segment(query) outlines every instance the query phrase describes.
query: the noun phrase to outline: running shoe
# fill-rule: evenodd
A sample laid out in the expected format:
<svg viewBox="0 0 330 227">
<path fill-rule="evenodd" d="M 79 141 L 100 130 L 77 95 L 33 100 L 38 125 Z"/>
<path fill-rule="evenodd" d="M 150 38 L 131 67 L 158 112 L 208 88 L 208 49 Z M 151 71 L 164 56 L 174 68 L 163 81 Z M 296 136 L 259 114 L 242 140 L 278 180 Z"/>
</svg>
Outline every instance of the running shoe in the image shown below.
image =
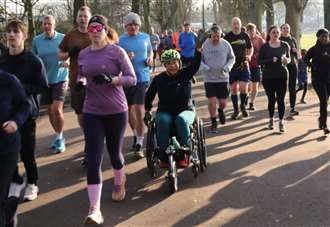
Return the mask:
<svg viewBox="0 0 330 227">
<path fill-rule="evenodd" d="M 138 158 L 139 159 L 144 158 L 144 154 L 142 149 L 142 145 L 138 144 L 136 144 L 135 148 L 135 152 L 134 153 L 137 159 Z"/>
<path fill-rule="evenodd" d="M 273 119 L 270 119 L 267 127 L 269 130 L 273 130 L 274 128 L 274 123 Z"/>
<path fill-rule="evenodd" d="M 217 121 L 213 121 L 211 124 L 211 128 L 210 132 L 213 133 L 217 133 L 217 128 L 218 124 Z"/>
<path fill-rule="evenodd" d="M 255 108 L 253 103 L 249 103 L 249 107 L 248 110 L 254 111 L 255 109 Z"/>
<path fill-rule="evenodd" d="M 90 208 L 88 216 L 85 218 L 84 223 L 86 225 L 100 225 L 104 223 L 104 219 L 100 210 L 101 209 L 98 209 L 93 207 L 91 208 Z"/>
<path fill-rule="evenodd" d="M 25 190 L 24 196 L 23 199 L 25 201 L 31 201 L 35 200 L 38 196 L 39 189 L 37 185 L 33 184 L 28 184 Z"/>
<path fill-rule="evenodd" d="M 300 100 L 301 105 L 302 104 L 306 104 L 306 100 L 305 102 L 302 98 L 302 100 Z"/>
<path fill-rule="evenodd" d="M 299 112 L 297 111 L 293 108 L 291 108 L 290 113 L 292 116 L 299 115 Z"/>
<path fill-rule="evenodd" d="M 247 118 L 249 115 L 245 107 L 246 106 L 242 107 L 244 106 L 241 107 L 242 116 L 243 118 Z"/>
<path fill-rule="evenodd" d="M 54 149 L 54 153 L 57 154 L 65 152 L 66 148 L 65 143 L 65 138 L 61 137 L 63 138 L 57 138 L 54 143 L 55 147 Z"/>
<path fill-rule="evenodd" d="M 115 201 L 121 201 L 125 199 L 126 192 L 125 188 L 126 180 L 126 176 L 125 176 L 121 185 L 115 185 L 114 189 L 112 193 L 112 200 Z"/>
<path fill-rule="evenodd" d="M 226 122 L 226 118 L 224 113 L 223 110 L 218 110 L 219 117 L 219 121 L 221 125 L 224 125 Z"/>
<path fill-rule="evenodd" d="M 324 127 L 323 132 L 324 130 L 324 135 L 326 135 L 326 136 L 330 134 L 330 130 L 326 127 Z"/>
<path fill-rule="evenodd" d="M 239 111 L 234 111 L 232 115 L 231 114 L 231 119 L 234 120 L 235 120 L 239 119 L 240 113 L 239 115 Z"/>
<path fill-rule="evenodd" d="M 279 131 L 280 133 L 284 133 L 286 131 L 283 120 L 280 120 L 279 123 Z"/>
<path fill-rule="evenodd" d="M 22 184 L 14 183 L 14 182 L 10 184 L 8 196 L 8 198 L 13 197 L 20 198 L 21 192 L 25 187 L 26 185 L 24 181 L 23 182 Z"/>
</svg>

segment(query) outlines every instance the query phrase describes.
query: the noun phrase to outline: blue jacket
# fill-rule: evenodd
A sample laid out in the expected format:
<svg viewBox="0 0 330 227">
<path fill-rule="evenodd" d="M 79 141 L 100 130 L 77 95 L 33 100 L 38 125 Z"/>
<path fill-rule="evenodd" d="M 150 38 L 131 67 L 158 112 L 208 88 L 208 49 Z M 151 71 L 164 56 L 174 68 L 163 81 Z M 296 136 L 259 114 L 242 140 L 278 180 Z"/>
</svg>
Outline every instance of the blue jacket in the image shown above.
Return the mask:
<svg viewBox="0 0 330 227">
<path fill-rule="evenodd" d="M 19 130 L 12 134 L 7 134 L 2 128 L 4 123 L 8 121 L 15 121 L 19 129 L 26 120 L 30 114 L 30 105 L 26 96 L 24 89 L 19 81 L 16 77 L 5 72 L 0 69 L 0 104 L 1 108 L 0 115 L 0 155 L 9 152 L 18 152 L 21 147 L 21 141 L 20 137 Z"/>
<path fill-rule="evenodd" d="M 194 57 L 195 53 L 196 43 L 196 37 L 193 32 L 181 32 L 179 38 L 179 46 L 181 49 L 181 55 L 184 57 Z"/>
</svg>

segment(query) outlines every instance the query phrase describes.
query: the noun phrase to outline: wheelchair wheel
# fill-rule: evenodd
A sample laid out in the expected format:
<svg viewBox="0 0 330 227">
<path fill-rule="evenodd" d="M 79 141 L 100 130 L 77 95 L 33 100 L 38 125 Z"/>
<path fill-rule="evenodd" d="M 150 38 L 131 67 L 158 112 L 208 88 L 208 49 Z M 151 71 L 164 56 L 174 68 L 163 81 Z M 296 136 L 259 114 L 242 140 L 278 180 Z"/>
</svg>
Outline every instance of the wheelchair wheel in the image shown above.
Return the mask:
<svg viewBox="0 0 330 227">
<path fill-rule="evenodd" d="M 202 119 L 198 119 L 198 152 L 200 160 L 200 165 L 201 171 L 204 171 L 207 165 L 207 151 L 205 139 L 205 131 Z"/>
<path fill-rule="evenodd" d="M 170 192 L 171 194 L 175 193 L 178 189 L 178 181 L 177 172 L 176 163 L 173 157 L 173 155 L 169 155 L 169 164 L 168 179 Z"/>
<path fill-rule="evenodd" d="M 154 121 L 155 120 L 151 121 L 148 127 L 147 137 L 146 150 L 146 156 L 147 166 L 151 175 L 152 179 L 156 177 L 156 166 L 157 160 L 156 151 L 156 147 L 155 132 Z"/>
</svg>

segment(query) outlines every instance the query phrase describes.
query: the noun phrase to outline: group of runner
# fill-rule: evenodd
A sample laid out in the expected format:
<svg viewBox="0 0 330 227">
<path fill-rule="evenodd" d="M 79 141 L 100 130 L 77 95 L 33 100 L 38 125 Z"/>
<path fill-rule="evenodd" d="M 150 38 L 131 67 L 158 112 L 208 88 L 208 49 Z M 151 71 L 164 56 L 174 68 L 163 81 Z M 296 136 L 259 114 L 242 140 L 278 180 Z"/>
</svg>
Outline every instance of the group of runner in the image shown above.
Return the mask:
<svg viewBox="0 0 330 227">
<path fill-rule="evenodd" d="M 269 28 L 266 41 L 258 34 L 255 24 L 249 23 L 244 31 L 240 19 L 236 17 L 232 19 L 232 30 L 224 36 L 220 27 L 215 24 L 209 29 L 210 35 L 200 48 L 196 48 L 196 36 L 192 31 L 189 23 L 185 23 L 181 33 L 174 34 L 160 58 L 166 70 L 154 78 L 148 88 L 150 81 L 150 67 L 155 67 L 156 54 L 161 41 L 153 31 L 149 35 L 140 31 L 141 23 L 139 15 L 131 12 L 124 17 L 125 33 L 119 37 L 115 30 L 109 27 L 107 19 L 101 15 L 92 15 L 90 8 L 84 6 L 79 9 L 76 20 L 78 26 L 65 35 L 57 32 L 55 18 L 49 14 L 45 16 L 43 22 L 43 33 L 33 39 L 31 52 L 23 45 L 27 37 L 27 26 L 17 19 L 9 22 L 6 27 L 7 47 L 1 46 L 0 70 L 0 102 L 5 110 L 0 113 L 0 122 L 2 126 L 0 133 L 0 200 L 0 227 L 15 223 L 14 215 L 18 200 L 24 188 L 24 200 L 36 200 L 39 190 L 37 185 L 38 175 L 35 157 L 35 141 L 36 121 L 39 111 L 39 94 L 48 106 L 49 120 L 55 132 L 54 140 L 51 146 L 55 153 L 61 153 L 66 150 L 63 132 L 64 124 L 63 107 L 67 88 L 70 88 L 71 106 L 75 111 L 79 125 L 85 137 L 85 162 L 87 169 L 87 188 L 90 205 L 88 214 L 84 221 L 85 225 L 104 223 L 101 211 L 102 173 L 101 168 L 105 141 L 109 153 L 114 174 L 114 189 L 112 193 L 112 200 L 120 201 L 125 198 L 126 176 L 122 151 L 126 126 L 128 122 L 134 134 L 132 149 L 138 158 L 142 158 L 145 128 L 144 122 L 150 119 L 153 98 L 158 94 L 159 102 L 156 116 L 158 144 L 161 150 L 165 149 L 169 139 L 172 123 L 176 125 L 179 140 L 182 146 L 189 146 L 189 125 L 194 121 L 195 113 L 191 98 L 191 85 L 190 81 L 199 68 L 203 75 L 211 122 L 211 132 L 216 134 L 218 126 L 217 116 L 221 125 L 226 123 L 225 111 L 227 100 L 230 93 L 234 109 L 231 120 L 249 117 L 249 111 L 255 110 L 255 101 L 261 81 L 268 98 L 269 122 L 267 126 L 271 131 L 274 127 L 274 109 L 277 101 L 279 116 L 279 132 L 284 133 L 285 94 L 289 83 L 290 103 L 290 115 L 296 115 L 296 82 L 299 70 L 302 74 L 298 90 L 307 88 L 307 65 L 312 69 L 312 83 L 320 100 L 319 128 L 329 135 L 327 124 L 327 105 L 330 92 L 330 54 L 329 31 L 321 28 L 317 33 L 318 42 L 301 59 L 296 40 L 290 35 L 290 27 L 287 23 L 280 27 L 274 26 Z M 27 177 L 27 183 L 18 173 L 17 162 L 20 153 Z M 166 164 L 166 159 L 161 157 L 161 161 Z M 184 159 L 181 165 L 186 165 Z"/>
</svg>

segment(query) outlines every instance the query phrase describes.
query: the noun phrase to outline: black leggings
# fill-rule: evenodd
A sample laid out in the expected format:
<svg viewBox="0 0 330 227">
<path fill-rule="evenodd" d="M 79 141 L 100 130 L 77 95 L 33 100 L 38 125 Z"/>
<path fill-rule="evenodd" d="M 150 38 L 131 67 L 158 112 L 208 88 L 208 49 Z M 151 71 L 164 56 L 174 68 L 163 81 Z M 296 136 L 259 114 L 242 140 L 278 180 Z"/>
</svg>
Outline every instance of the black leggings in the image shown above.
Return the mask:
<svg viewBox="0 0 330 227">
<path fill-rule="evenodd" d="M 290 99 L 290 107 L 294 109 L 295 108 L 296 100 L 296 84 L 298 73 L 298 69 L 297 64 L 288 64 L 287 67 L 289 74 L 289 84 L 288 84 Z"/>
<path fill-rule="evenodd" d="M 8 193 L 8 189 L 16 167 L 18 158 L 18 152 L 7 152 L 9 153 L 1 154 L 0 157 L 0 227 L 4 227 L 5 226 L 6 218 L 6 209 L 7 205 L 6 204 Z"/>
<path fill-rule="evenodd" d="M 87 184 L 100 184 L 102 180 L 101 169 L 103 157 L 104 143 L 105 139 L 108 152 L 109 153 L 112 166 L 114 169 L 119 170 L 123 167 L 124 163 L 124 159 L 122 154 L 122 150 L 124 139 L 124 134 L 126 129 L 128 117 L 127 112 L 117 114 L 109 115 L 97 115 L 84 113 L 83 116 L 84 127 L 84 131 L 86 143 L 85 147 L 87 154 L 88 163 L 87 170 Z"/>
<path fill-rule="evenodd" d="M 285 96 L 287 88 L 287 80 L 285 79 L 275 79 L 271 80 L 263 79 L 262 83 L 268 98 L 268 107 L 269 117 L 272 118 L 274 117 L 275 104 L 277 101 L 279 118 L 281 121 L 284 117 L 285 109 Z"/>
<path fill-rule="evenodd" d="M 328 101 L 330 94 L 330 83 L 328 83 L 324 81 L 312 80 L 312 84 L 317 94 L 320 101 L 320 122 L 322 126 L 327 126 L 327 111 Z"/>
<path fill-rule="evenodd" d="M 28 184 L 36 184 L 38 177 L 37 166 L 35 158 L 35 152 L 36 130 L 36 124 L 35 120 L 30 118 L 24 123 L 20 129 L 21 137 L 22 148 L 20 152 L 22 162 L 24 163 L 25 171 L 27 176 L 27 180 Z M 13 181 L 14 182 L 20 184 L 23 182 L 23 178 L 19 175 L 18 168 L 17 166 L 14 174 Z"/>
</svg>

